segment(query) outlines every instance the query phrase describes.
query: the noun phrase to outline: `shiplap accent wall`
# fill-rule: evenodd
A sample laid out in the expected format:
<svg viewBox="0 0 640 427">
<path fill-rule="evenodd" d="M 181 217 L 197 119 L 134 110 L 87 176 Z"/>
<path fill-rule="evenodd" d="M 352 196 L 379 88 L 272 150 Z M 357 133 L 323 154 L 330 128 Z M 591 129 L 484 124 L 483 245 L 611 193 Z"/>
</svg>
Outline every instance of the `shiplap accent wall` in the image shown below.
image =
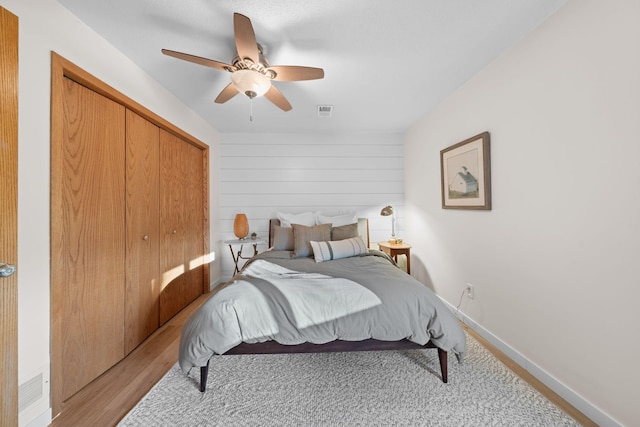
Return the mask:
<svg viewBox="0 0 640 427">
<path fill-rule="evenodd" d="M 396 213 L 396 235 L 402 238 L 404 187 L 403 147 L 402 134 L 303 134 L 295 133 L 267 134 L 235 133 L 222 135 L 220 170 L 220 196 L 219 203 L 221 240 L 234 239 L 233 223 L 236 213 L 244 213 L 248 216 L 251 231 L 263 238 L 268 239 L 268 220 L 280 212 L 299 213 L 309 211 L 319 211 L 325 215 L 334 215 L 353 212 L 359 217 L 369 217 L 371 243 L 388 239 L 391 233 L 391 218 L 380 216 L 380 209 L 391 203 Z M 228 247 L 224 243 L 221 247 L 223 281 L 230 278 L 233 272 L 233 264 Z M 265 250 L 267 246 L 259 246 L 258 250 Z M 244 253 L 248 254 L 251 247 L 247 247 Z"/>
</svg>

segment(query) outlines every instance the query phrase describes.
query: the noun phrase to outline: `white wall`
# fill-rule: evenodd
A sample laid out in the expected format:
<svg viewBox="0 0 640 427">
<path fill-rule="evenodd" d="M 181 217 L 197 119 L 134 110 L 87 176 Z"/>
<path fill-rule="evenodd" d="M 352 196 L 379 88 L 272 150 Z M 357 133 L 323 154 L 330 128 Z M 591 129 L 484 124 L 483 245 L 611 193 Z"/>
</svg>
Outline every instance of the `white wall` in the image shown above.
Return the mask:
<svg viewBox="0 0 640 427">
<path fill-rule="evenodd" d="M 54 0 L 0 0 L 1 5 L 19 17 L 19 112 L 18 241 L 18 284 L 19 384 L 39 373 L 48 374 L 49 358 L 49 286 L 49 248 L 50 100 L 50 51 L 56 52 L 167 120 L 209 145 L 211 158 L 211 204 L 216 207 L 218 197 L 219 133 L 166 90 Z M 40 415 L 36 422 L 46 423 L 50 420 L 49 401 L 49 390 L 45 389 L 45 394 L 39 402 L 20 414 L 20 424 L 24 425 Z M 217 209 L 211 210 L 211 250 L 217 252 L 218 231 L 215 226 L 218 222 Z M 212 265 L 212 282 L 218 281 L 220 273 L 219 260 Z"/>
<path fill-rule="evenodd" d="M 613 424 L 640 425 L 636 391 L 640 380 L 637 358 L 640 354 L 638 257 L 640 253 L 640 201 L 638 197 L 640 142 L 640 3 L 636 0 L 571 0 L 534 32 L 483 70 L 410 130 L 405 138 L 405 201 L 407 233 L 413 243 L 412 272 L 455 306 L 467 281 L 475 285 L 476 299 L 464 301 L 460 309 L 478 324 L 573 392 L 573 398 L 585 413 L 603 425 Z M 493 211 L 458 211 L 441 209 L 439 150 L 486 130 L 491 132 Z"/>
<path fill-rule="evenodd" d="M 220 205 L 221 233 L 222 239 L 235 239 L 233 232 L 233 221 L 236 213 L 247 213 L 251 231 L 256 231 L 260 237 L 268 238 L 268 219 L 276 217 L 277 212 L 291 212 L 320 211 L 327 216 L 352 212 L 369 219 L 371 242 L 388 239 L 391 232 L 391 218 L 380 216 L 380 210 L 387 204 L 393 205 L 398 217 L 396 224 L 398 237 L 402 237 L 404 215 L 402 202 L 404 197 L 402 136 L 398 134 L 301 134 L 297 133 L 259 134 L 222 134 L 222 144 Z M 223 268 L 222 277 L 229 279 L 234 269 L 228 248 L 222 248 Z"/>
</svg>

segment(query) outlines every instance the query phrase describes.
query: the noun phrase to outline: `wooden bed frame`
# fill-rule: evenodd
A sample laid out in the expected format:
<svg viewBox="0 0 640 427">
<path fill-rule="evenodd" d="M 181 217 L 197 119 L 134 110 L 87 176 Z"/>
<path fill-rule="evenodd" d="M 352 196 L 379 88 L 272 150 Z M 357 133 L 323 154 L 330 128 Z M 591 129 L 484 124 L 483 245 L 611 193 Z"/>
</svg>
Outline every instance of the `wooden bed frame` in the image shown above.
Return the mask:
<svg viewBox="0 0 640 427">
<path fill-rule="evenodd" d="M 372 339 L 358 341 L 348 341 L 338 340 L 322 344 L 304 343 L 296 345 L 285 345 L 272 341 L 251 344 L 247 343 L 242 343 L 221 355 L 256 354 L 306 353 L 333 352 L 371 351 L 392 350 L 419 349 L 431 348 L 437 349 L 441 374 L 441 378 L 444 383 L 448 383 L 448 353 L 437 347 L 430 341 L 423 346 L 405 339 L 398 341 L 384 341 Z M 358 219 L 358 229 L 369 247 L 368 219 Z M 209 367 L 209 360 L 206 366 L 200 367 L 200 391 L 205 393 Z M 271 219 L 269 230 L 269 247 L 272 246 L 274 226 L 280 225 L 279 219 Z"/>
</svg>

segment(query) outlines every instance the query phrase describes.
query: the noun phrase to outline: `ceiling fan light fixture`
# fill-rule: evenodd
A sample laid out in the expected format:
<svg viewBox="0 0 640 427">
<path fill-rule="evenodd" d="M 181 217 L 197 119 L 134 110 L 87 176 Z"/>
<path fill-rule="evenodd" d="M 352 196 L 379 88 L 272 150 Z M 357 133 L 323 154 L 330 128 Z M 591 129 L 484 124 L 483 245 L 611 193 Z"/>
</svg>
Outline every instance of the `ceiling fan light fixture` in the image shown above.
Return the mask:
<svg viewBox="0 0 640 427">
<path fill-rule="evenodd" d="M 234 86 L 239 92 L 244 94 L 250 98 L 262 96 L 271 88 L 271 80 L 266 76 L 258 71 L 246 69 L 236 70 L 231 76 L 231 79 Z"/>
</svg>

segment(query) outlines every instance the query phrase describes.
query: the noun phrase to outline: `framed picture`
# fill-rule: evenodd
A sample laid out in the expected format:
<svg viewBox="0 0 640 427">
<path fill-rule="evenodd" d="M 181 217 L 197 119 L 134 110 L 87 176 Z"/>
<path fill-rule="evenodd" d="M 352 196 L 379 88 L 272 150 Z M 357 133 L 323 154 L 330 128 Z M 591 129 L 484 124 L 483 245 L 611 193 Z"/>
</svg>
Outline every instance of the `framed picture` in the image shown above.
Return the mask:
<svg viewBox="0 0 640 427">
<path fill-rule="evenodd" d="M 442 209 L 460 209 L 491 210 L 490 152 L 490 137 L 489 132 L 484 132 L 440 151 L 441 172 Z"/>
</svg>

